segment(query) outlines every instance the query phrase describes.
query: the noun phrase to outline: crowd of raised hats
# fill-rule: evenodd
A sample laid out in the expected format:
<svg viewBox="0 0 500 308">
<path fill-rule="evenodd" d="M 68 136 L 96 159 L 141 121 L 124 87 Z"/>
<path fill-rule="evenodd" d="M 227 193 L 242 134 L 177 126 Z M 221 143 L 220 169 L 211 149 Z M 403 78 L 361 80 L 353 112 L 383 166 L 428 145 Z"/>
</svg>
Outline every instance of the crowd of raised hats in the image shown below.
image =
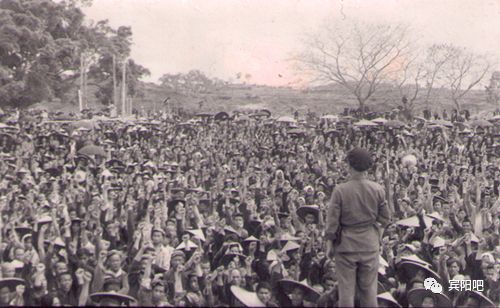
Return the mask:
<svg viewBox="0 0 500 308">
<path fill-rule="evenodd" d="M 335 307 L 338 297 L 335 261 L 325 254 L 325 219 L 331 193 L 337 184 L 349 180 L 345 154 L 354 147 L 364 147 L 373 153 L 374 163 L 367 176 L 385 186 L 393 221 L 382 234 L 378 298 L 380 306 L 488 307 L 499 305 L 500 287 L 499 117 L 470 121 L 421 118 L 402 123 L 394 113 L 362 120 L 349 116 L 325 116 L 315 121 L 286 117 L 272 118 L 268 111 L 230 117 L 227 113 L 205 114 L 186 120 L 159 115 L 147 118 L 114 119 L 88 113 L 77 119 L 62 119 L 56 114 L 44 112 L 11 111 L 0 114 L 0 202 L 1 252 L 0 305 L 35 306 L 123 304 L 145 306 L 248 306 L 255 307 L 302 306 Z M 425 278 L 433 278 L 443 287 L 440 293 L 425 289 Z M 449 281 L 476 281 L 475 285 L 458 291 Z"/>
</svg>

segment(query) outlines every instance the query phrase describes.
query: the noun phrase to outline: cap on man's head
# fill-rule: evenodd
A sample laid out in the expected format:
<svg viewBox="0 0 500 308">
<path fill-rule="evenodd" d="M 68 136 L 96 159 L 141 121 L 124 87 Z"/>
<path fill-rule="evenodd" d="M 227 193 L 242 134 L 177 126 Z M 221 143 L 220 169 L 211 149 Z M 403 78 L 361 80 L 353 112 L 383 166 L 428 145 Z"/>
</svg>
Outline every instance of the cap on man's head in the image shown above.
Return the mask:
<svg viewBox="0 0 500 308">
<path fill-rule="evenodd" d="M 186 258 L 186 256 L 184 252 L 180 250 L 175 250 L 172 252 L 171 259 L 173 259 L 177 257 L 181 257 Z"/>
<path fill-rule="evenodd" d="M 359 172 L 362 172 L 367 170 L 372 167 L 373 161 L 370 153 L 368 150 L 361 148 L 356 148 L 348 152 L 347 159 L 347 160 L 350 166 L 354 169 Z"/>
</svg>

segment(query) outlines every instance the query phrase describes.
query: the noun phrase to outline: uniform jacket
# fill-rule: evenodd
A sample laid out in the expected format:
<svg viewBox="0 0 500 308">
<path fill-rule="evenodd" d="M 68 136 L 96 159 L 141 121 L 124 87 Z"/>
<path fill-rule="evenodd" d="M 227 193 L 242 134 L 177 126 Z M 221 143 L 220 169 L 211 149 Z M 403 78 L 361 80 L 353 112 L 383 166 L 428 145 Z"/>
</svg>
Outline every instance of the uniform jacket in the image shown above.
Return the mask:
<svg viewBox="0 0 500 308">
<path fill-rule="evenodd" d="M 327 214 L 327 224 L 326 237 L 332 240 L 336 240 L 336 234 L 337 230 L 341 225 L 342 231 L 340 244 L 334 249 L 338 252 L 373 252 L 379 250 L 380 234 L 379 228 L 388 225 L 390 213 L 385 198 L 385 191 L 382 186 L 361 176 L 357 176 L 345 183 L 338 185 L 333 192 Z M 378 222 L 381 226 L 377 225 Z"/>
</svg>

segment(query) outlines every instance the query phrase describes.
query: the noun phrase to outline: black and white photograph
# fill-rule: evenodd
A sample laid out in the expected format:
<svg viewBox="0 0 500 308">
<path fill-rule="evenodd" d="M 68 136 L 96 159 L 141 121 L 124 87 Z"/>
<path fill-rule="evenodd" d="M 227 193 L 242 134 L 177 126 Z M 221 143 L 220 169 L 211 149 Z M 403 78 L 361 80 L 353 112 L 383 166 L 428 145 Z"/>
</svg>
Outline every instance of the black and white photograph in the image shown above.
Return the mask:
<svg viewBox="0 0 500 308">
<path fill-rule="evenodd" d="M 0 0 L 0 306 L 257 307 L 500 307 L 500 0 Z"/>
</svg>

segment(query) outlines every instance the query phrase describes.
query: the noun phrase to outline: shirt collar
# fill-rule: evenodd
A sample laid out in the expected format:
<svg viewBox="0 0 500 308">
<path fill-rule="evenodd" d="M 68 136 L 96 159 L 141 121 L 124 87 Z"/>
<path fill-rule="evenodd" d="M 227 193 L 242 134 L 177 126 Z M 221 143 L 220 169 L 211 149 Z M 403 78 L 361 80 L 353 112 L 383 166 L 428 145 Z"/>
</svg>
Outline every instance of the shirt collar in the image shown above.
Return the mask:
<svg viewBox="0 0 500 308">
<path fill-rule="evenodd" d="M 366 178 L 366 174 L 364 172 L 362 173 L 351 174 L 350 178 L 354 180 L 358 180 L 365 179 Z"/>
</svg>

